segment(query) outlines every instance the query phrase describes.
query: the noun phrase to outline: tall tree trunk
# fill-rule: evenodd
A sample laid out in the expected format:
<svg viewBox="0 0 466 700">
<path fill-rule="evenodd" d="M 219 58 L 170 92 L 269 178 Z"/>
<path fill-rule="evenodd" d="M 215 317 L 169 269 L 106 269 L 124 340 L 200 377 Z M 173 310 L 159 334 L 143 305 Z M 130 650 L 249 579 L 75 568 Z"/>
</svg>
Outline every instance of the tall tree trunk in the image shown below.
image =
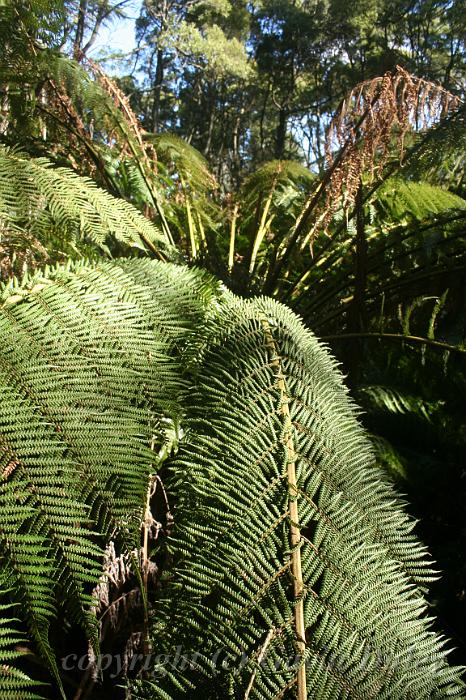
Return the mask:
<svg viewBox="0 0 466 700">
<path fill-rule="evenodd" d="M 75 37 L 73 44 L 73 57 L 75 60 L 79 60 L 81 48 L 84 36 L 85 26 L 86 13 L 87 9 L 87 0 L 80 0 L 78 14 Z"/>
<path fill-rule="evenodd" d="M 206 158 L 210 158 L 210 152 L 211 152 L 213 132 L 215 120 L 216 112 L 216 106 L 215 91 L 210 102 L 209 116 L 209 120 L 207 134 L 207 138 L 205 146 L 203 150 L 203 154 Z"/>
<path fill-rule="evenodd" d="M 158 49 L 157 52 L 155 79 L 153 91 L 153 101 L 151 113 L 151 128 L 154 133 L 158 132 L 160 125 L 160 119 L 161 97 L 164 75 L 164 58 L 162 49 Z"/>
<path fill-rule="evenodd" d="M 275 154 L 275 158 L 278 160 L 282 160 L 284 155 L 286 138 L 287 120 L 288 115 L 287 110 L 283 107 L 281 107 L 279 113 L 279 119 L 276 131 Z"/>
<path fill-rule="evenodd" d="M 264 97 L 263 105 L 262 107 L 259 124 L 260 146 L 260 150 L 261 156 L 263 155 L 265 142 L 265 135 L 264 124 L 266 113 L 267 104 L 271 88 L 271 84 L 270 79 L 267 84 L 267 88 Z"/>
</svg>

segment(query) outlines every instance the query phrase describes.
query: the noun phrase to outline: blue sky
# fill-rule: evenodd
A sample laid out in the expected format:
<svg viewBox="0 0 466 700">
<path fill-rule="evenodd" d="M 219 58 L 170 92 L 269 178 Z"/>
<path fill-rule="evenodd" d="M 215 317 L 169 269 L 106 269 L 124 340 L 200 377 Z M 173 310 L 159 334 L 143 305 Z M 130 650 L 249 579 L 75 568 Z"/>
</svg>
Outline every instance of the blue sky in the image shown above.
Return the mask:
<svg viewBox="0 0 466 700">
<path fill-rule="evenodd" d="M 135 21 L 138 17 L 141 5 L 141 0 L 130 0 L 124 8 L 126 17 L 116 19 L 102 28 L 89 54 L 90 58 L 98 58 L 115 52 L 130 53 L 135 47 Z"/>
</svg>

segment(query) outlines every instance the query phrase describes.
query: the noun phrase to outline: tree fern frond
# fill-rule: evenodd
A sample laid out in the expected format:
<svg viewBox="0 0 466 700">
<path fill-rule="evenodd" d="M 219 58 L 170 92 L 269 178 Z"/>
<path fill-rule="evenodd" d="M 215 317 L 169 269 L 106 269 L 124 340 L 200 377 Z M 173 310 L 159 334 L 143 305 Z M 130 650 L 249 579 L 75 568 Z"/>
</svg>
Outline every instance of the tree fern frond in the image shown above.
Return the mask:
<svg viewBox="0 0 466 700">
<path fill-rule="evenodd" d="M 196 193 L 201 193 L 207 190 L 216 188 L 217 186 L 215 179 L 208 169 L 208 165 L 206 160 L 199 151 L 182 139 L 174 134 L 169 133 L 165 133 L 155 136 L 148 134 L 145 135 L 145 140 L 154 144 L 158 158 L 169 169 L 181 173 Z"/>
<path fill-rule="evenodd" d="M 429 630 L 429 621 L 421 617 L 426 606 L 419 589 L 433 574 L 412 532 L 413 524 L 402 511 L 396 495 L 374 463 L 370 445 L 358 423 L 333 361 L 290 312 L 269 300 L 232 301 L 217 315 L 190 400 L 187 441 L 171 466 L 171 492 L 177 503 L 177 525 L 169 548 L 176 562 L 164 603 L 160 605 L 154 630 L 154 649 L 171 657 L 180 643 L 186 658 L 195 658 L 195 668 L 166 667 L 157 682 L 138 686 L 143 697 L 192 697 L 201 693 L 206 697 L 244 697 L 265 699 L 287 696 L 326 698 L 463 697 L 463 686 L 445 661 L 444 642 Z M 290 464 L 294 465 L 296 484 L 290 474 Z M 265 659 L 258 663 L 266 643 Z M 295 563 L 299 557 L 302 579 Z M 299 630 L 303 620 L 306 639 Z"/>
<path fill-rule="evenodd" d="M 26 655 L 27 651 L 19 646 L 25 642 L 24 635 L 18 629 L 18 619 L 10 616 L 15 608 L 10 604 L 0 604 L 1 623 L 0 628 L 0 698 L 11 700 L 43 700 L 43 696 L 34 691 L 39 685 L 26 674 L 17 668 L 13 664 Z M 6 592 L 3 579 L 1 590 L 2 596 Z"/>
<path fill-rule="evenodd" d="M 53 554 L 49 552 L 50 544 L 45 541 L 43 521 L 44 515 L 38 513 L 30 502 L 31 486 L 26 480 L 15 483 L 0 483 L 0 561 L 2 565 L 1 575 L 4 582 L 14 597 L 13 600 L 21 611 L 22 618 L 27 624 L 30 635 L 36 644 L 40 654 L 52 672 L 60 687 L 60 679 L 58 669 L 48 637 L 50 621 L 56 614 L 56 605 L 50 583 L 54 575 Z M 0 437 L 0 463 L 3 480 L 8 479 L 18 466 L 18 457 L 6 436 L 3 425 Z M 3 424 L 4 402 L 8 411 L 8 395 L 3 384 L 0 420 Z"/>
<path fill-rule="evenodd" d="M 143 139 L 144 134 L 126 96 L 94 61 L 84 58 L 88 71 L 77 63 L 59 54 L 45 60 L 44 69 L 50 84 L 60 104 L 65 106 L 65 117 L 64 128 L 68 129 L 68 121 L 74 122 L 75 130 L 80 133 L 85 145 L 104 177 L 108 179 L 109 169 L 106 162 L 112 152 L 119 160 L 123 158 L 130 159 L 141 178 L 148 196 L 146 204 L 154 208 L 159 220 L 164 236 L 169 243 L 173 243 L 166 219 L 159 191 L 159 183 L 156 179 L 155 153 L 148 142 Z M 94 136 L 94 128 L 100 132 L 100 138 L 96 140 Z M 92 121 L 90 125 L 88 114 L 92 113 Z"/>
<path fill-rule="evenodd" d="M 458 109 L 428 131 L 424 136 L 420 147 L 406 165 L 406 175 L 421 179 L 427 179 L 431 182 L 456 187 L 463 185 L 463 196 L 464 194 L 464 179 L 466 144 L 466 104 L 461 104 Z"/>
<path fill-rule="evenodd" d="M 375 460 L 332 358 L 292 312 L 268 299 L 240 300 L 205 273 L 156 261 L 122 260 L 98 264 L 73 263 L 32 275 L 21 288 L 15 281 L 3 287 L 0 315 L 1 352 L 0 469 L 3 476 L 0 492 L 0 555 L 9 601 L 15 603 L 40 655 L 58 675 L 48 630 L 59 606 L 72 626 L 81 628 L 95 644 L 96 605 L 90 594 L 100 580 L 104 548 L 109 542 L 137 568 L 142 523 L 147 515 L 148 482 L 157 471 L 174 423 L 182 419 L 183 438 L 176 457 L 165 463 L 170 501 L 176 503 L 176 524 L 166 543 L 168 567 L 157 589 L 156 611 L 151 622 L 152 649 L 167 656 L 168 665 L 154 658 L 157 681 L 134 683 L 134 697 L 245 697 L 266 700 L 276 696 L 329 698 L 464 697 L 457 669 L 447 667 L 442 639 L 430 631 L 421 590 L 434 574 L 412 531 L 414 526 Z M 178 647 L 193 664 L 170 662 Z"/>
<path fill-rule="evenodd" d="M 407 477 L 406 468 L 402 457 L 393 445 L 389 441 L 378 435 L 370 434 L 371 444 L 372 444 L 377 462 L 386 472 L 389 478 L 396 483 L 406 481 Z"/>
<path fill-rule="evenodd" d="M 426 400 L 409 394 L 391 387 L 386 387 L 378 385 L 366 385 L 358 388 L 357 399 L 364 406 L 368 406 L 371 410 L 386 411 L 395 414 L 403 414 L 410 413 L 426 421 L 430 422 L 434 413 L 438 411 L 441 407 L 443 402 L 439 401 L 435 402 Z"/>
<path fill-rule="evenodd" d="M 395 223 L 402 219 L 422 221 L 430 216 L 452 210 L 466 210 L 466 200 L 440 187 L 432 185 L 426 182 L 416 182 L 404 181 L 397 178 L 389 178 L 378 191 L 375 203 L 381 217 L 391 223 Z"/>
<path fill-rule="evenodd" d="M 262 191 L 267 193 L 271 188 L 274 181 L 278 179 L 279 182 L 297 182 L 301 181 L 305 183 L 311 182 L 315 179 L 315 175 L 307 168 L 297 161 L 280 161 L 274 160 L 266 163 L 260 167 L 247 177 L 243 185 L 243 192 L 246 194 L 252 191 Z"/>
<path fill-rule="evenodd" d="M 162 234 L 129 203 L 115 198 L 98 188 L 91 180 L 79 176 L 65 168 L 54 168 L 46 158 L 31 159 L 16 151 L 0 148 L 0 220 L 3 226 L 22 228 L 41 239 L 52 228 L 59 228 L 76 242 L 87 239 L 106 251 L 111 238 L 127 246 L 145 250 L 151 250 L 164 256 L 174 255 L 173 251 Z"/>
<path fill-rule="evenodd" d="M 56 617 L 57 602 L 63 605 L 69 620 L 84 629 L 88 638 L 97 644 L 96 620 L 91 613 L 90 591 L 100 577 L 104 542 L 112 537 L 124 551 L 138 550 L 149 474 L 157 470 L 159 449 L 166 443 L 164 418 L 181 414 L 179 395 L 184 386 L 180 363 L 190 335 L 203 318 L 204 310 L 217 294 L 218 283 L 203 272 L 190 272 L 152 261 L 125 261 L 98 267 L 80 264 L 48 271 L 48 280 L 36 274 L 22 293 L 10 294 L 14 286 L 8 284 L 0 310 L 2 349 L 0 355 L 0 467 L 4 482 L 0 494 L 0 556 L 2 569 L 6 572 L 12 600 L 20 605 L 31 635 L 59 682 L 59 675 L 48 637 L 50 621 Z"/>
</svg>

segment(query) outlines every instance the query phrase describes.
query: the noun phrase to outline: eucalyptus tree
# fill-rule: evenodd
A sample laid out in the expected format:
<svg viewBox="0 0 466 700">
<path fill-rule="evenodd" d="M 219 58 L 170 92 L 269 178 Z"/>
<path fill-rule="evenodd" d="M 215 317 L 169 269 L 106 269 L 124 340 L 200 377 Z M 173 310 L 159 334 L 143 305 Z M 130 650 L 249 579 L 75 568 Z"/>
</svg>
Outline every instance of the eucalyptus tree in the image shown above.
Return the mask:
<svg viewBox="0 0 466 700">
<path fill-rule="evenodd" d="M 144 126 L 153 133 L 165 129 L 182 131 L 195 146 L 211 157 L 219 151 L 219 140 L 213 133 L 222 122 L 220 110 L 232 109 L 235 99 L 241 101 L 238 87 L 243 82 L 243 91 L 252 74 L 244 44 L 247 37 L 248 17 L 245 3 L 233 3 L 226 1 L 180 2 L 176 1 L 148 1 L 143 4 L 142 11 L 137 23 L 137 36 L 140 46 L 139 57 L 145 95 L 142 118 Z M 225 154 L 234 147 L 231 143 L 224 143 Z M 225 113 L 223 121 L 230 118 Z"/>
</svg>

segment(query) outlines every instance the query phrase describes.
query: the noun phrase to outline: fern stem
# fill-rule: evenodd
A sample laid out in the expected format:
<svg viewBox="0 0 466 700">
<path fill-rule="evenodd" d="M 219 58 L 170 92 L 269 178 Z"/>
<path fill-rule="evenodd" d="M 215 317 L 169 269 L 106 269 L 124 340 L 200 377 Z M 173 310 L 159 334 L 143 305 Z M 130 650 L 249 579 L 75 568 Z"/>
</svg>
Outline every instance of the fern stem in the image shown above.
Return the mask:
<svg viewBox="0 0 466 700">
<path fill-rule="evenodd" d="M 239 205 L 237 202 L 234 206 L 231 223 L 230 230 L 230 243 L 229 248 L 228 269 L 230 273 L 232 269 L 234 262 L 234 251 L 235 245 L 236 225 L 237 219 L 238 217 Z"/>
<path fill-rule="evenodd" d="M 272 218 L 267 221 L 268 215 L 272 201 L 274 191 L 273 187 L 266 201 L 257 232 L 253 244 L 249 268 L 249 273 L 252 274 L 254 268 L 257 255 L 260 247 L 268 228 L 270 225 Z"/>
<path fill-rule="evenodd" d="M 289 494 L 290 533 L 291 553 L 291 568 L 294 581 L 294 588 L 295 606 L 294 610 L 296 641 L 296 646 L 302 662 L 297 670 L 297 700 L 307 700 L 306 673 L 305 658 L 306 642 L 304 612 L 304 585 L 302 572 L 301 549 L 301 537 L 299 521 L 298 493 L 296 470 L 296 453 L 294 448 L 293 431 L 289 405 L 290 400 L 277 346 L 274 340 L 269 323 L 265 317 L 261 321 L 270 358 L 271 365 L 276 372 L 276 382 L 280 395 L 280 412 L 283 419 L 284 427 L 283 443 L 286 447 L 287 457 L 287 471 Z"/>
<path fill-rule="evenodd" d="M 263 660 L 267 649 L 276 631 L 275 628 L 272 627 L 269 631 L 266 637 L 257 657 L 257 666 L 259 666 Z M 244 700 L 248 700 L 256 678 L 257 674 L 257 667 L 252 674 L 246 690 L 244 696 Z"/>
<path fill-rule="evenodd" d="M 191 207 L 188 196 L 186 196 L 186 209 L 190 241 L 191 251 L 191 259 L 195 260 L 197 256 L 197 250 L 194 220 L 193 220 Z"/>
<path fill-rule="evenodd" d="M 205 229 L 200 214 L 196 209 L 196 215 L 198 228 L 203 249 L 205 251 L 208 249 L 206 236 L 205 233 Z"/>
<path fill-rule="evenodd" d="M 149 652 L 149 644 L 148 639 L 149 627 L 148 604 L 148 589 L 149 563 L 149 535 L 153 519 L 151 512 L 151 500 L 155 492 L 157 481 L 156 475 L 152 474 L 149 479 L 147 490 L 143 526 L 143 535 L 142 562 L 143 589 L 142 593 L 144 610 L 144 637 L 143 641 L 145 654 Z"/>
<path fill-rule="evenodd" d="M 320 340 L 325 341 L 350 339 L 365 338 L 381 338 L 392 339 L 423 344 L 438 348 L 444 350 L 466 354 L 466 348 L 464 348 L 428 338 L 402 334 L 373 332 L 360 332 L 356 333 L 345 333 L 320 336 Z"/>
<path fill-rule="evenodd" d="M 191 250 L 191 260 L 195 260 L 197 256 L 196 234 L 194 220 L 192 215 L 192 211 L 190 202 L 189 197 L 189 193 L 187 189 L 185 181 L 180 173 L 180 183 L 184 194 L 185 200 L 186 212 L 188 227 Z"/>
</svg>

